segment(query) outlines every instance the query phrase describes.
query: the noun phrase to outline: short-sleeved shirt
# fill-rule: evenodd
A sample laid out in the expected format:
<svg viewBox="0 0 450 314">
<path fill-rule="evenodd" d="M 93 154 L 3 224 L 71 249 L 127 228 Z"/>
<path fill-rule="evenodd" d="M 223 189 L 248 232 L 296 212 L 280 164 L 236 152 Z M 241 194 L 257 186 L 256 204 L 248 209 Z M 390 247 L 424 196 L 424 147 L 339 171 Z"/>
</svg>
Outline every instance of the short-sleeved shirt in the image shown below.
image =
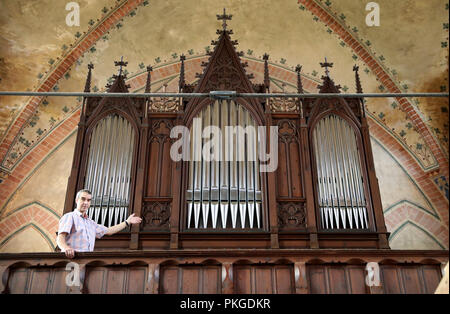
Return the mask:
<svg viewBox="0 0 450 314">
<path fill-rule="evenodd" d="M 67 233 L 66 240 L 67 245 L 78 252 L 90 252 L 94 250 L 95 243 L 95 239 L 103 237 L 108 228 L 102 225 L 100 225 L 85 215 L 84 216 L 76 209 L 73 211 L 66 214 L 60 219 L 59 224 L 58 234 Z"/>
</svg>

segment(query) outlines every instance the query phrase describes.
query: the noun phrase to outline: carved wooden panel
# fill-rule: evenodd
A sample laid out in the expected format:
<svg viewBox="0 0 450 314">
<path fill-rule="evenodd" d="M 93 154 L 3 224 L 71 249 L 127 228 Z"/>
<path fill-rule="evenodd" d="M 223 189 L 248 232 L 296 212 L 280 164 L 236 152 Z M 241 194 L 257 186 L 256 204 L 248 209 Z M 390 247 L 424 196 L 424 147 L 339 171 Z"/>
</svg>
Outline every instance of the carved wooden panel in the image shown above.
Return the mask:
<svg viewBox="0 0 450 314">
<path fill-rule="evenodd" d="M 157 201 L 153 202 L 145 202 L 143 206 L 142 213 L 142 217 L 143 221 L 140 225 L 141 230 L 145 231 L 148 230 L 169 230 L 170 225 L 169 220 L 171 213 L 171 202 L 167 201 Z"/>
<path fill-rule="evenodd" d="M 277 198 L 298 198 L 303 197 L 302 179 L 301 172 L 302 174 L 300 155 L 300 139 L 298 126 L 296 120 L 286 119 L 281 119 L 283 120 L 274 121 L 278 127 L 278 167 L 276 171 L 277 191 Z"/>
<path fill-rule="evenodd" d="M 347 294 L 366 293 L 365 278 L 365 265 L 358 266 L 356 265 L 309 265 L 306 267 L 309 289 L 310 294 Z"/>
<path fill-rule="evenodd" d="M 167 197 L 171 196 L 172 166 L 173 163 L 170 156 L 170 148 L 171 144 L 170 137 L 170 131 L 173 126 L 171 119 L 155 119 L 150 122 L 149 147 L 147 156 L 148 160 L 146 187 L 146 196 L 151 197 Z"/>
<path fill-rule="evenodd" d="M 384 293 L 418 294 L 427 293 L 434 293 L 442 277 L 439 265 L 403 265 L 401 268 L 396 265 L 383 265 L 380 267 L 381 271 L 381 277 L 383 284 Z"/>
<path fill-rule="evenodd" d="M 91 294 L 135 294 L 137 293 L 142 294 L 145 290 L 145 283 L 147 276 L 148 268 L 144 266 L 111 266 L 107 267 L 87 267 L 84 292 Z"/>
<path fill-rule="evenodd" d="M 53 294 L 68 293 L 68 287 L 65 282 L 66 275 L 69 273 L 65 271 L 65 268 L 59 267 L 51 268 L 53 267 L 40 267 L 38 268 L 24 268 L 14 269 L 9 276 L 8 285 L 8 292 L 12 294 Z"/>
<path fill-rule="evenodd" d="M 288 202 L 286 203 L 278 203 L 277 209 L 278 211 L 278 224 L 281 230 L 295 230 L 301 228 L 306 228 L 306 213 L 304 203 L 294 202 Z"/>
<path fill-rule="evenodd" d="M 161 266 L 160 285 L 160 293 L 165 294 L 172 294 L 176 293 L 189 294 L 216 294 L 221 293 L 222 287 L 222 281 L 221 266 L 215 265 L 200 265 L 178 266 L 173 265 L 169 266 Z"/>
<path fill-rule="evenodd" d="M 233 265 L 234 281 L 234 293 L 241 294 L 286 294 L 295 292 L 295 287 L 293 271 L 293 265 Z"/>
</svg>

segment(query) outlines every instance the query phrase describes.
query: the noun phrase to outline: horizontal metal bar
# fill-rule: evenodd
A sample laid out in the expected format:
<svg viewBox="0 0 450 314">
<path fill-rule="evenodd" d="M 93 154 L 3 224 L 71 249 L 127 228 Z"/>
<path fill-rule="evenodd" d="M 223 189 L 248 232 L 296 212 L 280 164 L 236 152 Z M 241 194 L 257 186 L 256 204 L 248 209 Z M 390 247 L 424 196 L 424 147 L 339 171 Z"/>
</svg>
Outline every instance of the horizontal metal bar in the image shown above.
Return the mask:
<svg viewBox="0 0 450 314">
<path fill-rule="evenodd" d="M 308 94 L 290 93 L 276 93 L 270 94 L 248 93 L 237 93 L 233 91 L 212 91 L 209 93 L 97 93 L 75 92 L 32 92 L 10 91 L 0 91 L 0 96 L 43 96 L 76 97 L 119 97 L 148 98 L 156 97 L 179 98 L 210 97 L 216 99 L 216 98 L 231 97 L 235 98 L 239 97 L 244 98 L 372 98 L 395 97 L 449 97 L 449 93 L 352 93 L 348 94 L 326 93 L 312 93 Z"/>
</svg>

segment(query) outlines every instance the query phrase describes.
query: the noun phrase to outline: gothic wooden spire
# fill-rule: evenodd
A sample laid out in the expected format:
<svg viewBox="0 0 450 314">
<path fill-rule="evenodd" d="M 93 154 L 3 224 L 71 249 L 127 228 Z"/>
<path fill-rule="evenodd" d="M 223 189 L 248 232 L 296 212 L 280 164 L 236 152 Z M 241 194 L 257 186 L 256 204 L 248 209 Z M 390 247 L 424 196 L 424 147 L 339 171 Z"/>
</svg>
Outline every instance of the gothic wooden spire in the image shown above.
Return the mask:
<svg viewBox="0 0 450 314">
<path fill-rule="evenodd" d="M 329 63 L 325 56 L 325 61 L 324 63 L 320 63 L 321 67 L 325 67 L 325 73 L 326 75 L 321 77 L 323 81 L 322 85 L 318 86 L 320 94 L 321 93 L 340 93 L 341 86 L 339 85 L 335 85 L 334 81 L 330 78 L 328 68 L 333 66 L 333 63 Z"/>
<path fill-rule="evenodd" d="M 295 70 L 297 73 L 297 92 L 300 93 L 304 93 L 302 84 L 301 75 L 301 71 L 302 67 L 301 65 L 297 65 Z"/>
<path fill-rule="evenodd" d="M 180 92 L 184 89 L 185 85 L 185 69 L 184 62 L 186 58 L 183 53 L 180 57 L 181 63 L 180 75 L 179 80 L 179 92 Z"/>
<path fill-rule="evenodd" d="M 356 90 L 357 93 L 363 93 L 360 80 L 359 74 L 358 72 L 359 68 L 356 64 L 355 66 L 354 64 L 353 71 L 355 71 Z"/>
<path fill-rule="evenodd" d="M 268 62 L 269 56 L 266 52 L 263 56 L 264 62 L 264 83 L 265 89 L 268 93 L 270 86 L 270 79 L 269 75 Z"/>
<path fill-rule="evenodd" d="M 88 66 L 88 73 L 85 86 L 84 92 L 90 92 L 91 82 L 91 71 L 94 67 L 95 66 L 91 63 L 89 63 Z"/>
<path fill-rule="evenodd" d="M 200 79 L 195 90 L 197 92 L 207 92 L 213 90 L 233 90 L 237 92 L 245 92 L 250 93 L 254 92 L 253 85 L 250 81 L 254 76 L 251 74 L 246 74 L 245 69 L 246 63 L 242 63 L 240 57 L 244 55 L 243 51 L 237 53 L 235 46 L 238 42 L 231 40 L 230 35 L 232 30 L 227 29 L 226 21 L 231 19 L 232 15 L 228 15 L 225 10 L 223 15 L 217 15 L 218 20 L 223 20 L 223 30 L 218 30 L 219 37 L 218 40 L 212 42 L 214 49 L 208 53 L 211 56 L 207 62 L 201 64 L 206 67 L 202 74 L 197 73 L 195 77 Z M 180 82 L 183 82 L 182 77 L 180 77 Z"/>
<path fill-rule="evenodd" d="M 147 78 L 146 82 L 145 93 L 150 93 L 151 89 L 151 71 L 153 70 L 151 66 L 147 66 Z"/>
</svg>

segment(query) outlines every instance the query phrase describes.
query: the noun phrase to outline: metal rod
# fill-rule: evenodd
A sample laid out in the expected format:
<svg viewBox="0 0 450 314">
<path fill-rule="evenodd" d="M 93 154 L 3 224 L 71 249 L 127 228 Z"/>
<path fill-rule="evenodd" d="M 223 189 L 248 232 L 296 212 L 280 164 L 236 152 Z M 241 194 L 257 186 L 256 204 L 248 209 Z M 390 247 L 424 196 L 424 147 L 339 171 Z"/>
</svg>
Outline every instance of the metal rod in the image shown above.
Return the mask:
<svg viewBox="0 0 450 314">
<path fill-rule="evenodd" d="M 107 207 L 106 211 L 108 212 L 108 227 L 112 225 L 112 221 L 114 208 L 110 208 L 111 199 L 114 193 L 114 186 L 113 188 L 115 176 L 117 169 L 117 155 L 119 152 L 119 145 L 116 144 L 112 147 L 110 156 L 111 162 L 108 173 L 109 178 L 108 179 L 108 184 L 107 188 L 108 198 Z M 113 125 L 112 132 L 113 134 L 112 139 L 117 141 L 120 130 L 120 120 L 118 116 L 115 116 L 113 120 Z"/>
<path fill-rule="evenodd" d="M 351 142 L 356 141 L 353 130 L 350 126 L 346 125 L 345 130 L 347 140 L 346 142 L 349 159 L 351 173 L 351 177 L 353 186 L 353 191 L 355 196 L 356 204 L 357 204 L 356 208 L 353 208 L 354 217 L 357 229 L 359 229 L 359 213 L 358 209 L 362 202 L 359 196 L 360 196 L 358 190 L 359 181 L 357 176 L 355 167 L 356 167 L 354 158 L 355 156 L 352 151 L 354 148 Z"/>
<path fill-rule="evenodd" d="M 328 226 L 325 223 L 324 215 L 325 207 L 325 192 L 324 187 L 325 189 L 324 179 L 323 181 L 324 176 L 322 168 L 323 163 L 322 165 L 321 157 L 319 154 L 318 144 L 317 137 L 317 128 L 313 133 L 313 143 L 316 159 L 317 177 L 319 204 L 319 208 L 321 216 L 321 224 L 324 229 Z"/>
<path fill-rule="evenodd" d="M 320 160 L 320 164 L 324 166 L 324 169 L 322 179 L 324 186 L 324 190 L 326 198 L 326 207 L 324 207 L 324 211 L 326 227 L 328 230 L 328 214 L 329 210 L 333 208 L 333 200 L 331 188 L 331 184 L 329 179 L 331 172 L 329 168 L 329 163 L 326 157 L 325 136 L 322 132 L 325 131 L 323 125 L 325 120 L 321 119 L 315 129 L 317 145 L 318 153 Z"/>
<path fill-rule="evenodd" d="M 330 169 L 330 181 L 332 188 L 332 198 L 333 202 L 332 215 L 332 221 L 336 222 L 336 226 L 339 230 L 339 218 L 336 212 L 339 208 L 339 190 L 337 186 L 336 179 L 336 171 L 333 159 L 332 149 L 333 145 L 331 142 L 331 134 L 332 130 L 330 128 L 330 118 L 329 116 L 323 119 L 325 130 L 325 136 L 324 136 L 328 161 Z M 336 203 L 337 207 L 333 205 Z"/>
<path fill-rule="evenodd" d="M 127 120 L 123 119 L 121 126 L 118 144 L 120 155 L 119 153 L 117 162 L 118 168 L 118 170 L 115 176 L 114 181 L 114 195 L 115 193 L 114 199 L 115 223 L 116 224 L 118 223 L 117 218 L 118 214 L 117 212 L 121 213 L 120 212 L 120 203 L 121 201 L 119 192 L 120 190 L 122 172 L 123 166 L 124 154 L 125 152 L 123 148 L 124 144 L 124 140 L 126 140 L 126 124 Z M 119 206 L 117 206 L 117 200 L 119 200 Z"/>
<path fill-rule="evenodd" d="M 277 93 L 269 94 L 247 93 L 237 93 L 230 91 L 222 95 L 217 93 L 217 91 L 213 91 L 209 93 L 105 93 L 69 92 L 37 92 L 15 91 L 0 91 L 0 96 L 49 96 L 72 97 L 118 97 L 122 98 L 126 97 L 139 98 L 163 97 L 176 98 L 214 97 L 218 99 L 243 97 L 241 98 L 351 98 L 404 97 L 449 97 L 449 93 L 364 93 L 351 93 L 347 94 L 327 93 L 312 93 L 308 94 L 290 93 Z"/>
<path fill-rule="evenodd" d="M 106 119 L 102 119 L 97 125 L 98 130 L 99 128 L 100 143 L 99 152 L 96 159 L 95 166 L 95 175 L 93 184 L 91 192 L 94 193 L 93 212 L 95 212 L 94 221 L 98 223 L 98 203 L 99 199 L 98 192 L 98 187 L 100 183 L 101 179 L 103 164 L 103 158 L 106 142 L 105 138 L 107 133 L 106 124 Z"/>
<path fill-rule="evenodd" d="M 341 217 L 343 224 L 344 229 L 347 229 L 346 225 L 347 221 L 346 219 L 347 199 L 347 190 L 344 182 L 345 174 L 345 169 L 344 165 L 342 147 L 342 143 L 340 139 L 341 135 L 341 130 L 340 121 L 341 119 L 337 116 L 333 115 L 333 120 L 334 130 L 333 135 L 335 142 L 335 151 L 339 174 L 339 178 L 338 178 L 340 186 L 343 205 L 343 208 L 340 209 Z"/>
<path fill-rule="evenodd" d="M 336 121 L 338 130 L 337 134 L 338 142 L 337 144 L 339 149 L 339 155 L 341 159 L 343 171 L 343 186 L 345 191 L 344 196 L 345 194 L 345 209 L 347 213 L 348 220 L 350 229 L 353 229 L 352 214 L 352 209 L 348 206 L 353 207 L 353 201 L 351 193 L 351 189 L 349 180 L 348 175 L 349 166 L 347 165 L 348 161 L 346 157 L 346 150 L 344 149 L 346 141 L 343 137 L 343 130 L 344 126 L 343 123 L 345 123 L 341 118 L 337 117 Z"/>
<path fill-rule="evenodd" d="M 361 206 L 361 211 L 365 212 L 367 204 L 365 198 L 365 194 L 363 188 L 363 179 L 360 164 L 360 160 L 357 147 L 356 144 L 356 137 L 355 140 L 349 142 L 353 147 L 352 151 L 355 156 L 354 158 L 356 165 L 355 163 L 356 172 L 358 176 L 358 183 L 359 191 L 362 203 Z M 364 221 L 365 223 L 365 228 L 368 228 L 367 221 L 365 221 L 364 217 L 360 216 L 362 226 Z"/>
</svg>

